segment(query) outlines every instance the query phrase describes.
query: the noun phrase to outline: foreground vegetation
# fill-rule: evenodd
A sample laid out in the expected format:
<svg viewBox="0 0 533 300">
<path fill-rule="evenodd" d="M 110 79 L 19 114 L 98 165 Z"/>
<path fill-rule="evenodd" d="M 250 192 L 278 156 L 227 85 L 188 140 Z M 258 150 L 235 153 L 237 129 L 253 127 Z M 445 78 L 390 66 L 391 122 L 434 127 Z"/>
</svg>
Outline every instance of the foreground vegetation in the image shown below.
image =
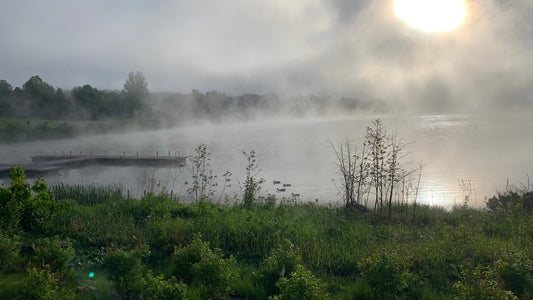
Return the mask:
<svg viewBox="0 0 533 300">
<path fill-rule="evenodd" d="M 11 171 L 11 185 L 0 188 L 0 299 L 259 299 L 449 299 L 530 299 L 533 295 L 532 267 L 533 243 L 532 192 L 509 193 L 490 199 L 487 209 L 457 207 L 450 211 L 434 207 L 393 206 L 390 215 L 346 208 L 329 207 L 287 199 L 261 198 L 250 190 L 244 203 L 231 206 L 210 203 L 206 198 L 190 204 L 182 203 L 164 194 L 149 194 L 139 200 L 125 198 L 116 187 L 75 187 L 57 186 L 52 193 L 44 181 L 38 181 L 32 186 L 25 181 L 23 170 L 16 168 Z"/>
</svg>

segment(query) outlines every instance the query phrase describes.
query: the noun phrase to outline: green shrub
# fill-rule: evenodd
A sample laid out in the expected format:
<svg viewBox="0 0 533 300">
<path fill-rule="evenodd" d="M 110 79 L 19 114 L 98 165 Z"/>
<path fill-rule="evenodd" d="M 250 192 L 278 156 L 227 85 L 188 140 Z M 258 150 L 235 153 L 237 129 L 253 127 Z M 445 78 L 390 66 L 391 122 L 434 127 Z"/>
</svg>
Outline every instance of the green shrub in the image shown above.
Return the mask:
<svg viewBox="0 0 533 300">
<path fill-rule="evenodd" d="M 234 288 L 234 282 L 238 272 L 235 259 L 232 257 L 225 259 L 219 249 L 211 250 L 209 243 L 202 241 L 201 236 L 197 234 L 194 238 L 191 244 L 183 248 L 176 248 L 172 260 L 175 267 L 174 273 L 178 279 L 182 280 L 186 283 L 196 286 L 204 286 L 207 290 L 208 296 L 217 298 L 229 294 Z"/>
<path fill-rule="evenodd" d="M 339 299 L 354 300 L 368 300 L 375 299 L 375 297 L 372 289 L 366 281 L 362 279 L 357 279 L 354 283 L 347 286 L 343 287 L 343 292 L 338 295 Z"/>
<path fill-rule="evenodd" d="M 463 266 L 461 271 L 459 280 L 453 285 L 457 293 L 457 299 L 465 300 L 490 299 L 499 300 L 518 299 L 512 292 L 504 289 L 498 281 L 496 274 L 491 268 L 485 268 L 477 267 L 473 268 L 470 266 Z"/>
<path fill-rule="evenodd" d="M 513 294 L 519 297 L 526 296 L 526 293 L 530 298 L 533 291 L 533 284 L 531 276 L 533 269 L 533 265 L 531 259 L 521 252 L 511 252 L 506 254 L 495 263 L 495 269 L 496 273 L 503 283 L 503 287 L 507 290 L 513 292 Z"/>
<path fill-rule="evenodd" d="M 300 249 L 288 240 L 284 240 L 282 244 L 275 248 L 265 262 L 263 268 L 259 274 L 259 279 L 264 285 L 268 295 L 274 295 L 280 292 L 279 288 L 276 284 L 280 278 L 289 276 L 298 269 L 296 267 L 302 264 L 301 252 Z"/>
<path fill-rule="evenodd" d="M 145 257 L 150 253 L 147 245 L 130 251 L 126 251 L 121 249 L 115 249 L 108 251 L 105 255 L 103 262 L 104 271 L 106 272 L 108 280 L 112 281 L 117 291 L 122 297 L 129 298 L 138 296 L 143 289 L 143 276 L 145 272 L 144 266 L 142 264 L 141 259 Z"/>
<path fill-rule="evenodd" d="M 75 252 L 72 246 L 72 242 L 69 238 L 62 240 L 58 236 L 51 238 L 43 238 L 36 241 L 35 253 L 35 257 L 40 266 L 48 265 L 52 271 L 64 271 L 75 256 Z"/>
<path fill-rule="evenodd" d="M 271 297 L 268 299 L 277 300 L 300 300 L 323 299 L 328 299 L 328 296 L 326 292 L 326 284 L 318 279 L 308 270 L 299 264 L 295 271 L 290 274 L 290 278 L 284 277 L 280 278 L 276 284 L 282 293 L 276 296 Z"/>
<path fill-rule="evenodd" d="M 11 231 L 20 226 L 26 231 L 46 232 L 47 220 L 53 212 L 53 195 L 48 189 L 48 184 L 39 178 L 32 186 L 25 181 L 25 177 L 24 170 L 20 167 L 12 167 L 10 172 L 11 186 L 0 188 L 0 225 L 3 229 Z"/>
<path fill-rule="evenodd" d="M 16 235 L 12 236 L 7 235 L 1 232 L 0 233 L 0 270 L 6 272 L 11 270 L 16 264 L 16 260 L 19 256 L 20 248 L 22 244 L 20 241 L 20 237 Z"/>
<path fill-rule="evenodd" d="M 403 292 L 408 287 L 408 283 L 412 280 L 411 275 L 406 269 L 400 257 L 397 253 L 394 252 L 390 253 L 377 253 L 363 259 L 358 264 L 362 276 L 371 287 L 375 293 L 384 296 L 389 295 L 397 295 Z"/>
<path fill-rule="evenodd" d="M 146 298 L 155 300 L 164 299 L 173 299 L 175 300 L 186 299 L 187 286 L 182 282 L 178 282 L 174 276 L 167 280 L 166 281 L 163 275 L 153 276 L 150 271 L 144 279 L 143 278 L 143 283 L 145 292 L 143 294 Z"/>
<path fill-rule="evenodd" d="M 70 290 L 59 287 L 58 279 L 54 277 L 54 273 L 51 272 L 49 268 L 46 267 L 39 270 L 35 268 L 30 269 L 22 285 L 17 292 L 16 299 L 25 300 L 71 300 L 75 299 L 75 293 Z"/>
</svg>

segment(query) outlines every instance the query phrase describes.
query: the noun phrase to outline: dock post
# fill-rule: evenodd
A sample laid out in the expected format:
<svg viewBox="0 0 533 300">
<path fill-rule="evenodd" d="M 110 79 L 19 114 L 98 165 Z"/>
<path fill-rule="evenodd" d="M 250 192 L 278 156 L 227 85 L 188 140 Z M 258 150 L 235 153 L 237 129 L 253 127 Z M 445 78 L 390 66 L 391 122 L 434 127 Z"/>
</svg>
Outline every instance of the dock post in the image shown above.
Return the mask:
<svg viewBox="0 0 533 300">
<path fill-rule="evenodd" d="M 72 151 L 70 149 L 70 156 L 72 156 Z"/>
<path fill-rule="evenodd" d="M 139 152 L 136 153 L 137 157 L 139 156 Z"/>
<path fill-rule="evenodd" d="M 168 155 L 170 158 L 171 154 L 170 156 L 170 151 L 168 151 Z"/>
<path fill-rule="evenodd" d="M 156 157 L 158 157 L 158 151 L 156 151 Z"/>
</svg>

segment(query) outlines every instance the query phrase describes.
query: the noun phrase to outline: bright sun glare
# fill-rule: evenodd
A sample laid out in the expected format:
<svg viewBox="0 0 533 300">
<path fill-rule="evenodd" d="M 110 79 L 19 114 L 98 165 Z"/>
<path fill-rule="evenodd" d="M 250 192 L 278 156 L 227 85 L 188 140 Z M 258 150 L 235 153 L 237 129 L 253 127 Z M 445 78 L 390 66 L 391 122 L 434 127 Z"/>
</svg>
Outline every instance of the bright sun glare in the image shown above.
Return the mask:
<svg viewBox="0 0 533 300">
<path fill-rule="evenodd" d="M 438 32 L 454 30 L 460 26 L 466 14 L 466 3 L 462 0 L 395 0 L 395 11 L 397 15 L 411 25 L 423 31 L 434 31 Z"/>
</svg>

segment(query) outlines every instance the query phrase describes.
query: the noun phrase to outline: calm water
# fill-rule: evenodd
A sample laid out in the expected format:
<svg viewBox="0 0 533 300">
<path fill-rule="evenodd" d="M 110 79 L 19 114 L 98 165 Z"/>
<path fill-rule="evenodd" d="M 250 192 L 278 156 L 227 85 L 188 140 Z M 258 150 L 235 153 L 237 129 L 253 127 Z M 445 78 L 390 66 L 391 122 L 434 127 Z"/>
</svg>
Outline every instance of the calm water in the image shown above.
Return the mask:
<svg viewBox="0 0 533 300">
<path fill-rule="evenodd" d="M 286 196 L 299 192 L 302 200 L 338 203 L 341 198 L 334 181 L 337 177 L 334 165 L 336 159 L 328 140 L 337 145 L 345 136 L 359 142 L 366 127 L 374 118 L 356 118 L 263 122 L 241 124 L 196 126 L 154 131 L 97 136 L 64 140 L 13 144 L 0 146 L 0 163 L 25 163 L 31 161 L 30 155 L 48 153 L 87 153 L 117 155 L 123 152 L 127 154 L 160 155 L 177 154 L 192 155 L 196 146 L 204 142 L 212 154 L 212 165 L 221 180 L 224 170 L 232 171 L 232 187 L 227 190 L 230 194 L 239 192 L 246 164 L 242 151 L 255 150 L 261 170 L 260 176 L 266 180 L 262 192 Z M 505 189 L 507 182 L 517 185 L 527 185 L 529 175 L 533 170 L 533 113 L 523 113 L 510 116 L 477 116 L 455 115 L 382 118 L 385 127 L 390 130 L 396 129 L 400 137 L 409 142 L 407 162 L 409 167 L 416 167 L 420 161 L 423 165 L 419 202 L 449 207 L 456 203 L 462 203 L 465 195 L 469 195 L 471 204 L 481 205 L 486 197 Z M 88 167 L 81 169 L 65 170 L 44 176 L 47 182 L 121 184 L 134 196 L 138 196 L 156 183 L 156 189 L 164 188 L 182 196 L 186 196 L 184 183 L 189 177 L 188 169 L 156 169 L 104 167 Z M 277 193 L 273 179 L 292 184 L 285 193 Z"/>
</svg>

